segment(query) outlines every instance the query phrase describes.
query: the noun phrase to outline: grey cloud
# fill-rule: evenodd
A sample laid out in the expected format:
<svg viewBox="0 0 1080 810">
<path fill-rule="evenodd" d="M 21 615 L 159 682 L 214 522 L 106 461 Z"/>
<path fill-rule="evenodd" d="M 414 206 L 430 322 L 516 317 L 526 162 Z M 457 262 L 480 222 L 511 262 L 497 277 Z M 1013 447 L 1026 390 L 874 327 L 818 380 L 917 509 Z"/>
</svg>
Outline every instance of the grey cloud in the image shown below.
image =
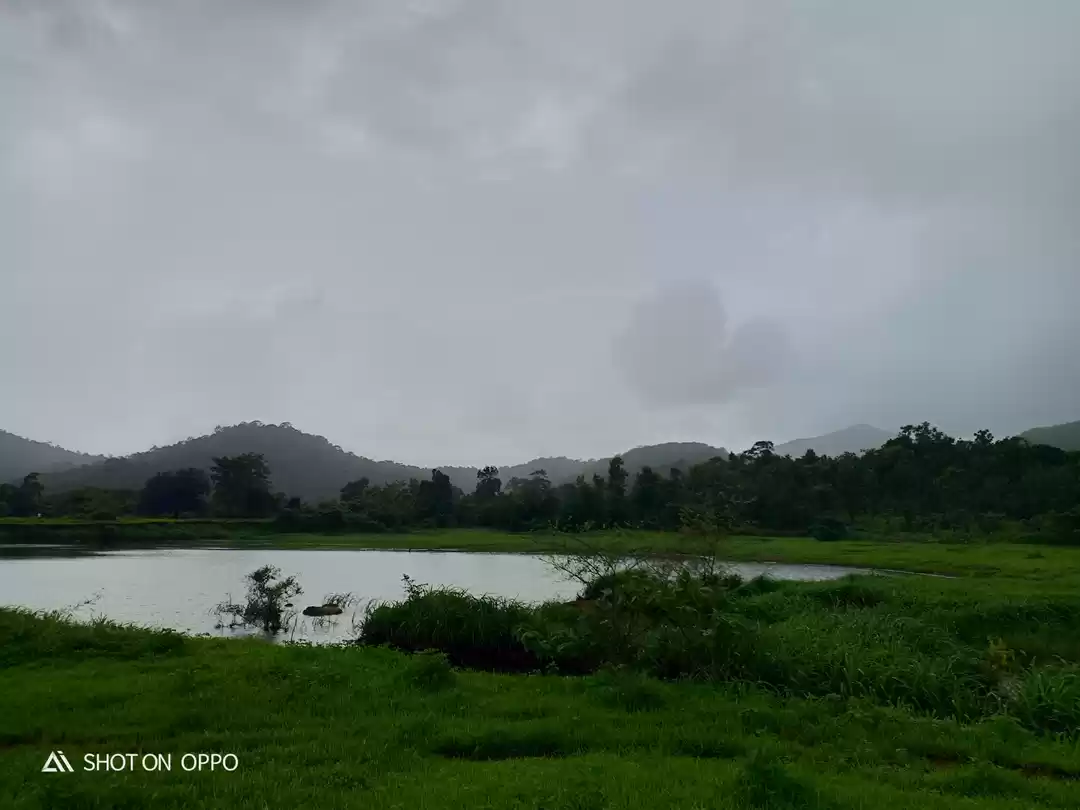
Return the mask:
<svg viewBox="0 0 1080 810">
<path fill-rule="evenodd" d="M 720 296 L 710 284 L 701 282 L 683 282 L 663 289 L 643 301 L 632 315 L 625 333 L 616 343 L 616 360 L 623 369 L 630 386 L 650 405 L 705 405 L 726 403 L 746 389 L 765 387 L 783 377 L 794 358 L 789 338 L 781 325 L 763 317 L 730 328 Z"/>
<path fill-rule="evenodd" d="M 539 3 L 485 0 L 264 1 L 23 0 L 0 8 L 0 337 L 9 350 L 0 355 L 0 427 L 90 451 L 127 452 L 242 419 L 287 420 L 365 454 L 414 462 L 506 463 L 541 454 L 603 455 L 644 442 L 681 439 L 740 446 L 869 422 L 886 427 L 928 418 L 960 432 L 986 426 L 1001 432 L 1078 417 L 1080 371 L 1068 346 L 1078 345 L 1080 181 L 1080 7 L 1066 0 L 890 4 L 610 0 Z"/>
</svg>

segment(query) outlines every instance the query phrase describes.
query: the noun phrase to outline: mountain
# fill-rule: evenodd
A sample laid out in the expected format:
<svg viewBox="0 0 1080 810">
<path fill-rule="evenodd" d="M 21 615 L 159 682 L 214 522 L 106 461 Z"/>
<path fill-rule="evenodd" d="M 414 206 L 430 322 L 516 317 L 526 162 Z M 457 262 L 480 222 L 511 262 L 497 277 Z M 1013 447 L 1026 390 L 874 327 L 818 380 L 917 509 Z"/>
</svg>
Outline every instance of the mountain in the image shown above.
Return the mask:
<svg viewBox="0 0 1080 810">
<path fill-rule="evenodd" d="M 310 500 L 336 496 L 345 483 L 363 477 L 375 484 L 430 476 L 430 470 L 384 461 L 376 461 L 347 452 L 323 437 L 305 433 L 287 424 L 277 425 L 251 422 L 217 429 L 211 434 L 120 458 L 110 458 L 98 463 L 41 476 L 47 491 L 62 491 L 84 486 L 123 489 L 140 489 L 148 478 L 159 472 L 192 467 L 209 470 L 215 457 L 236 455 L 248 452 L 263 453 L 271 469 L 274 489 Z"/>
<path fill-rule="evenodd" d="M 209 470 L 213 458 L 251 452 L 264 454 L 272 471 L 274 489 L 312 501 L 335 497 L 345 483 L 365 476 L 374 484 L 430 478 L 431 469 L 386 461 L 377 461 L 348 452 L 321 436 L 305 433 L 286 423 L 279 425 L 250 422 L 216 429 L 212 434 L 116 459 L 86 455 L 0 431 L 0 482 L 20 480 L 27 472 L 40 472 L 47 491 L 57 492 L 87 486 L 121 489 L 140 489 L 155 473 L 191 467 Z M 633 448 L 621 454 L 630 480 L 646 465 L 665 476 L 673 466 L 684 470 L 715 457 L 728 457 L 725 449 L 694 442 L 673 442 Z M 817 437 L 796 440 L 775 446 L 775 453 L 799 458 L 809 449 L 829 457 L 879 447 L 895 434 L 864 424 Z M 543 468 L 554 485 L 573 482 L 577 476 L 607 475 L 609 458 L 583 460 L 560 457 L 544 457 L 499 469 L 504 486 L 513 478 L 526 478 L 534 471 Z M 1067 424 L 1030 430 L 1023 434 L 1030 442 L 1055 445 L 1064 449 L 1080 449 L 1080 421 Z M 439 467 L 461 489 L 469 493 L 475 488 L 476 467 Z"/>
<path fill-rule="evenodd" d="M 877 449 L 896 434 L 865 424 L 861 424 L 813 438 L 799 439 L 775 446 L 774 452 L 779 455 L 791 455 L 794 459 L 806 454 L 807 450 L 812 449 L 819 455 L 838 456 L 846 452 L 859 453 L 869 449 Z"/>
<path fill-rule="evenodd" d="M 102 456 L 93 456 L 68 450 L 48 443 L 30 440 L 0 429 L 0 483 L 20 480 L 30 472 L 50 472 L 92 463 L 103 460 Z"/>
<path fill-rule="evenodd" d="M 1019 435 L 1033 444 L 1047 444 L 1068 451 L 1080 451 L 1080 421 L 1051 426 L 1033 428 Z"/>
<path fill-rule="evenodd" d="M 683 469 L 718 456 L 727 458 L 728 450 L 697 442 L 672 442 L 655 445 L 636 447 L 621 454 L 630 480 L 646 465 L 658 472 L 666 476 L 672 467 Z M 595 475 L 607 476 L 610 458 L 583 460 L 557 457 L 535 459 L 529 462 L 500 469 L 500 478 L 505 484 L 515 477 L 526 478 L 535 470 L 543 468 L 554 485 L 573 482 L 578 475 L 584 475 L 588 481 Z"/>
<path fill-rule="evenodd" d="M 312 501 L 336 496 L 345 483 L 365 476 L 374 484 L 429 478 L 432 470 L 388 461 L 377 461 L 347 452 L 323 437 L 304 433 L 286 423 L 277 425 L 254 422 L 216 429 L 212 434 L 120 458 L 109 458 L 87 465 L 42 475 L 46 491 L 62 491 L 87 486 L 115 489 L 138 489 L 157 472 L 193 467 L 209 470 L 213 458 L 250 452 L 263 453 L 271 469 L 274 489 Z M 622 455 L 630 478 L 646 464 L 665 474 L 674 466 L 683 468 L 718 455 L 727 455 L 725 450 L 698 443 L 671 443 L 635 448 Z M 580 474 L 590 478 L 595 473 L 606 476 L 609 459 L 579 460 L 557 457 L 539 459 L 499 470 L 504 485 L 514 477 L 526 478 L 536 469 L 544 469 L 554 484 L 571 482 Z M 470 493 L 476 485 L 476 467 L 439 467 L 455 485 Z M 19 476 L 35 468 L 19 468 Z"/>
</svg>

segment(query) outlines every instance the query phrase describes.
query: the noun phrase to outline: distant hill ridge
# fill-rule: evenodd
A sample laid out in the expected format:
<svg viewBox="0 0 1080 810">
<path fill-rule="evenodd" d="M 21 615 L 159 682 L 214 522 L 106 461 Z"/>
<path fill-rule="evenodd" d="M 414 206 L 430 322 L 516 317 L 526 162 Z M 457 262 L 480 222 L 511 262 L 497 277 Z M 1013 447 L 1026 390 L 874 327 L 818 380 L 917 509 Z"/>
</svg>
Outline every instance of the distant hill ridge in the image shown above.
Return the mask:
<svg viewBox="0 0 1080 810">
<path fill-rule="evenodd" d="M 388 461 L 378 461 L 348 452 L 323 437 L 303 432 L 284 422 L 280 425 L 249 422 L 217 429 L 210 434 L 119 458 L 86 455 L 0 431 L 0 481 L 17 481 L 29 472 L 40 472 L 47 491 L 61 491 L 87 486 L 121 489 L 139 489 L 155 473 L 190 467 L 209 469 L 213 458 L 250 452 L 263 453 L 271 467 L 275 489 L 309 500 L 335 497 L 346 482 L 366 477 L 374 484 L 429 478 L 431 469 Z M 726 449 L 696 442 L 671 442 L 633 448 L 621 454 L 630 479 L 646 465 L 665 475 L 674 467 L 684 470 L 715 457 L 728 457 Z M 820 455 L 832 456 L 878 448 L 895 434 L 863 423 L 818 437 L 790 441 L 773 447 L 776 454 L 800 457 L 810 448 Z M 546 457 L 500 468 L 500 477 L 505 484 L 515 477 L 526 478 L 536 469 L 544 469 L 555 485 L 572 481 L 578 476 L 606 475 L 610 458 L 582 460 L 563 457 Z M 1050 444 L 1067 449 L 1080 449 L 1080 421 L 1064 425 L 1030 430 L 1022 435 L 1030 441 Z M 475 467 L 439 466 L 457 487 L 472 492 L 477 472 Z"/>
<path fill-rule="evenodd" d="M 20 479 L 30 472 L 38 472 L 45 473 L 90 464 L 104 460 L 104 456 L 97 456 L 71 451 L 50 443 L 32 440 L 0 429 L 0 483 L 14 479 Z"/>
<path fill-rule="evenodd" d="M 1052 426 L 1034 428 L 1024 432 L 1020 435 L 1033 444 L 1046 444 L 1068 451 L 1080 451 L 1080 420 Z"/>
<path fill-rule="evenodd" d="M 275 489 L 312 501 L 336 496 L 345 483 L 365 476 L 374 484 L 429 478 L 431 469 L 387 461 L 377 461 L 346 451 L 323 437 L 302 432 L 286 422 L 280 425 L 251 422 L 217 429 L 211 434 L 119 458 L 95 459 L 96 463 L 43 474 L 42 479 L 47 491 L 62 491 L 87 486 L 115 489 L 138 489 L 155 473 L 190 467 L 209 469 L 213 458 L 251 452 L 264 454 L 271 469 Z M 647 464 L 666 474 L 671 467 L 685 468 L 713 457 L 728 455 L 726 450 L 699 443 L 671 443 L 631 449 L 623 455 L 626 471 L 632 476 Z M 581 461 L 561 457 L 536 459 L 499 470 L 504 484 L 514 477 L 526 478 L 536 469 L 544 469 L 554 484 L 572 481 L 579 475 L 607 474 L 609 458 Z M 475 487 L 477 467 L 439 466 L 457 487 L 469 492 Z M 20 468 L 6 478 L 21 477 L 34 468 Z"/>
<path fill-rule="evenodd" d="M 811 448 L 819 455 L 838 456 L 848 452 L 861 453 L 867 450 L 876 449 L 895 436 L 895 433 L 864 424 L 860 424 L 848 428 L 813 438 L 799 439 L 775 446 L 773 451 L 779 455 L 789 455 L 795 458 L 801 457 Z"/>
</svg>

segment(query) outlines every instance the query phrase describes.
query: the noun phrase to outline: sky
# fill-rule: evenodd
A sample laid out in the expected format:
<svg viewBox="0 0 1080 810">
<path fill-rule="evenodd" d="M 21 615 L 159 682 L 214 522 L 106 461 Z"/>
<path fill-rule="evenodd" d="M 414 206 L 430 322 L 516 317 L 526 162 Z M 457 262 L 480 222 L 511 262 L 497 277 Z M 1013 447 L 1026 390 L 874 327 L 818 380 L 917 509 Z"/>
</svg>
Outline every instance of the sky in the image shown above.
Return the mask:
<svg viewBox="0 0 1080 810">
<path fill-rule="evenodd" d="M 415 0 L 4 0 L 0 10 L 0 428 L 86 452 L 125 454 L 243 421 L 288 422 L 360 454 L 418 464 L 508 464 L 539 456 L 599 457 L 661 441 L 700 441 L 739 450 L 764 437 L 778 442 L 866 422 L 889 430 L 927 420 L 958 436 L 986 427 L 1000 436 L 1080 417 L 1080 5 L 1073 0 L 929 0 L 872 4 L 830 0 Z"/>
</svg>

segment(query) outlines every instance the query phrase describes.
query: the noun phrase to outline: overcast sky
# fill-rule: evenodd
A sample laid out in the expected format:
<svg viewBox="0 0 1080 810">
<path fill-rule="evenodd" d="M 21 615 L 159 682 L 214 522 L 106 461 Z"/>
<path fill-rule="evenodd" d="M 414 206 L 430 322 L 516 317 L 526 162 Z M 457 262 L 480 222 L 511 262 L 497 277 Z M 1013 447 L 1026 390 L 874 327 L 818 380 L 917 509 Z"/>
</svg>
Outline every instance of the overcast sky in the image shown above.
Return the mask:
<svg viewBox="0 0 1080 810">
<path fill-rule="evenodd" d="M 603 456 L 640 444 L 692 439 L 741 450 L 758 438 L 785 440 L 865 422 L 889 429 L 925 419 L 959 435 L 985 426 L 1000 434 L 1080 418 L 1080 9 L 1076 0 L 875 2 L 791 0 L 349 0 L 3 0 L 0 17 L 0 428 L 88 452 L 127 453 L 244 420 L 287 421 L 361 454 L 422 464 L 516 462 L 540 455 Z"/>
</svg>

